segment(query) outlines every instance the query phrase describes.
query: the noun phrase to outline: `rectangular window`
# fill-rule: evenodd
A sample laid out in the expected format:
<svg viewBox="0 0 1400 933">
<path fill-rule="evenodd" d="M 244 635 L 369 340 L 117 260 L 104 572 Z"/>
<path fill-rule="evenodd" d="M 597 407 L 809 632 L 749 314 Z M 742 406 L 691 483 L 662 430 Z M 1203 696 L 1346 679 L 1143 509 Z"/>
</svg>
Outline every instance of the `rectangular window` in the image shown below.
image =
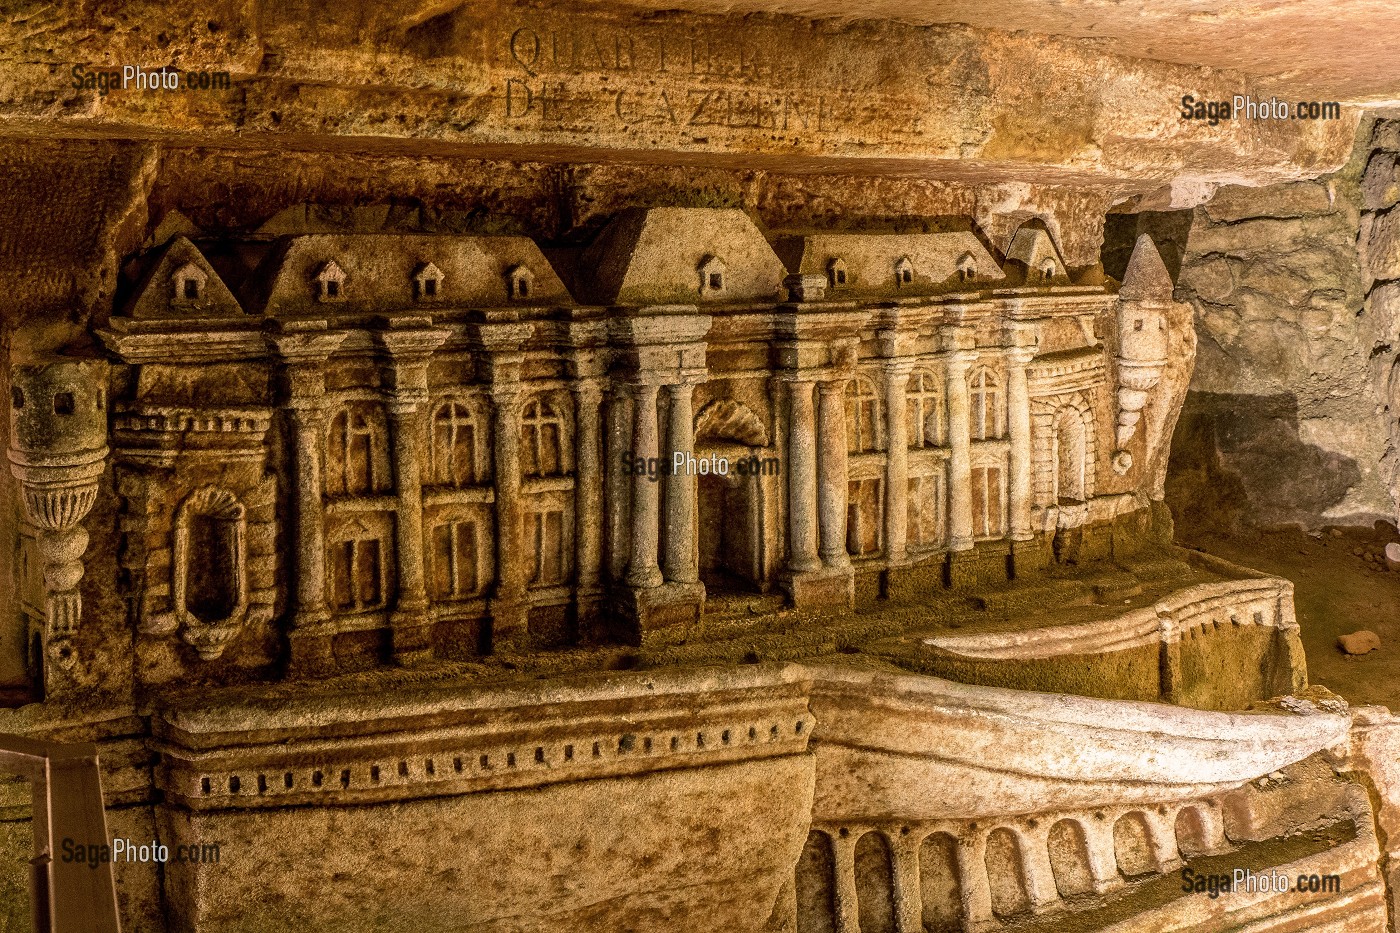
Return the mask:
<svg viewBox="0 0 1400 933">
<path fill-rule="evenodd" d="M 971 469 L 971 484 L 974 538 L 1003 538 L 1005 525 L 1005 492 L 1002 467 L 998 466 L 979 466 Z"/>
<path fill-rule="evenodd" d="M 863 557 L 878 554 L 881 548 L 882 484 L 880 479 L 853 480 L 848 484 L 847 550 L 852 556 Z"/>
<path fill-rule="evenodd" d="M 913 477 L 909 481 L 908 506 L 908 538 L 910 546 L 922 548 L 938 547 L 944 540 L 944 522 L 942 480 L 940 476 Z"/>
<path fill-rule="evenodd" d="M 477 527 L 475 521 L 463 520 L 443 523 L 433 527 L 432 579 L 433 595 L 438 600 L 464 599 L 480 594 L 480 572 Z"/>
<path fill-rule="evenodd" d="M 554 586 L 564 583 L 566 576 L 564 511 L 557 509 L 544 509 L 528 513 L 526 517 L 526 542 L 532 556 L 530 580 L 532 586 Z"/>
<path fill-rule="evenodd" d="M 384 605 L 384 567 L 381 541 L 375 537 L 337 541 L 332 547 L 331 584 L 333 608 L 339 611 L 362 611 L 380 608 Z"/>
</svg>

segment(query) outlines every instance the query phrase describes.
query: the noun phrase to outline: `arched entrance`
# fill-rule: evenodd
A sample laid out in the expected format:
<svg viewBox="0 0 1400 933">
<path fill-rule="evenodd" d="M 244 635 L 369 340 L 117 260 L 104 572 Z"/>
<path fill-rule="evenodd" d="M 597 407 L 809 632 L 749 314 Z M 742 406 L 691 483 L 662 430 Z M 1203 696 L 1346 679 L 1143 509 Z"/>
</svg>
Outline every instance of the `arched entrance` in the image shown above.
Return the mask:
<svg viewBox="0 0 1400 933">
<path fill-rule="evenodd" d="M 698 525 L 700 573 L 708 598 L 727 593 L 761 591 L 764 583 L 763 542 L 763 463 L 772 462 L 766 431 L 757 416 L 743 404 L 731 398 L 720 398 L 706 405 L 696 416 L 695 450 L 698 459 L 717 459 L 729 464 L 726 474 L 698 476 Z"/>
</svg>

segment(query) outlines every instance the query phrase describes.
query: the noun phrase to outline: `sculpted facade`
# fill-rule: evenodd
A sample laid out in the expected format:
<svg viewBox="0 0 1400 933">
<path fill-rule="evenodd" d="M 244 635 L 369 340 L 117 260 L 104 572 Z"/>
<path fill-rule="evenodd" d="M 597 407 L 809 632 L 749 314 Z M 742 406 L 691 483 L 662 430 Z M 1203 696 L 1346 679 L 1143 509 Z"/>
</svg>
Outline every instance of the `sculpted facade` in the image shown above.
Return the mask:
<svg viewBox="0 0 1400 933">
<path fill-rule="evenodd" d="M 1147 464 L 1158 457 L 1190 360 L 1166 353 L 1171 335 L 1190 331 L 1153 243 L 1140 241 L 1124 291 L 1071 283 L 1049 233 L 1031 224 L 1016 233 L 1002 262 L 972 230 L 919 234 L 829 234 L 769 241 L 738 211 L 662 208 L 624 213 L 566 268 L 572 292 L 534 242 L 518 237 L 305 234 L 276 241 L 232 289 L 193 243 L 179 236 L 158 251 L 127 309 L 99 333 L 117 363 L 113 450 L 125 507 L 123 562 L 132 583 L 133 624 L 153 682 L 195 676 L 210 662 L 250 672 L 284 662 L 298 675 L 579 644 L 660 644 L 703 636 L 706 600 L 781 592 L 795 608 L 848 613 L 873 592 L 1003 581 L 1111 549 L 1134 537 L 1153 498 Z M 1144 409 L 1158 422 L 1137 430 Z"/>
<path fill-rule="evenodd" d="M 556 249 L 519 235 L 297 233 L 274 238 L 172 234 L 141 256 L 119 310 L 93 329 L 102 353 L 13 364 L 10 459 L 25 510 L 13 540 L 30 673 L 45 701 L 10 714 L 13 731 L 83 735 L 100 743 L 112 830 L 229 853 L 221 863 L 115 867 L 126 927 L 166 931 L 357 930 L 684 930 L 696 916 L 723 930 L 894 933 L 1068 923 L 1075 929 L 1284 929 L 1300 911 L 1320 911 L 1337 930 L 1384 929 L 1386 913 L 1372 800 L 1350 783 L 1346 704 L 1308 686 L 1289 583 L 1172 547 L 1162 494 L 1168 444 L 1193 363 L 1193 324 L 1151 236 L 1137 237 L 1122 282 L 1067 264 L 1048 225 L 1029 220 L 996 241 L 961 220 L 933 233 L 835 232 L 766 236 L 742 210 L 662 207 L 621 211 L 588 245 Z M 1337 876 L 1326 898 L 1219 898 L 1178 878 L 1206 877 L 1221 856 L 1252 869 Z M 96 609 L 81 599 L 87 516 L 110 469 L 112 574 Z"/>
</svg>

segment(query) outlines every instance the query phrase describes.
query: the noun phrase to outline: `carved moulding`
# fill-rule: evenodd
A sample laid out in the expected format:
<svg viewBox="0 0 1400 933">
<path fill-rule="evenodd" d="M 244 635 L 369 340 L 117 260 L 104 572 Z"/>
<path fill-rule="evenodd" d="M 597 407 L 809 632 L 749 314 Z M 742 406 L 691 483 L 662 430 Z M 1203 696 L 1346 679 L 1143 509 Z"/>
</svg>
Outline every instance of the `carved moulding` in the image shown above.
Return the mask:
<svg viewBox="0 0 1400 933">
<path fill-rule="evenodd" d="M 77 660 L 73 639 L 80 621 L 82 604 L 78 586 L 84 574 L 82 559 L 88 544 L 87 531 L 79 525 L 94 505 L 107 454 L 106 364 L 100 360 L 55 359 L 14 365 L 10 371 L 12 427 L 8 455 L 13 475 L 20 481 L 25 519 L 37 530 L 36 543 L 44 584 L 45 660 L 61 669 L 71 669 Z"/>
</svg>

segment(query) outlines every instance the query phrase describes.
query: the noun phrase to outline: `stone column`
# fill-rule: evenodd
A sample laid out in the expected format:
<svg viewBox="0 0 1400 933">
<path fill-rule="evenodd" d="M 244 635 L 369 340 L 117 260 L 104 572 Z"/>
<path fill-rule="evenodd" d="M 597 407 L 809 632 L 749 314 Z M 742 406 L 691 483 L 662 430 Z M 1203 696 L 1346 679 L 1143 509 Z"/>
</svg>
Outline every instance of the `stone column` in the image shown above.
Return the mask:
<svg viewBox="0 0 1400 933">
<path fill-rule="evenodd" d="M 330 617 L 326 605 L 325 582 L 325 527 L 322 495 L 323 483 L 321 456 L 321 440 L 326 420 L 324 411 L 319 407 L 300 402 L 289 410 L 293 438 L 295 478 L 296 600 L 293 622 L 294 628 L 306 628 L 326 621 Z"/>
<path fill-rule="evenodd" d="M 976 356 L 973 351 L 955 350 L 946 355 L 946 400 L 947 404 L 950 454 L 948 463 L 949 513 L 949 549 L 955 551 L 964 551 L 973 548 L 973 531 L 971 493 L 970 405 L 967 374 Z"/>
<path fill-rule="evenodd" d="M 893 838 L 891 848 L 893 895 L 896 932 L 901 933 L 923 933 L 922 910 L 922 894 L 920 884 L 919 843 L 914 837 L 902 834 Z"/>
<path fill-rule="evenodd" d="M 1085 834 L 1087 861 L 1094 892 L 1100 894 L 1121 886 L 1125 883 L 1118 870 L 1113 832 L 1113 821 L 1100 814 L 1078 820 Z"/>
<path fill-rule="evenodd" d="M 322 441 L 326 421 L 324 364 L 345 338 L 345 333 L 319 332 L 277 334 L 268 338 L 284 363 L 285 403 L 292 429 L 295 557 L 293 564 L 295 588 L 290 636 L 292 672 L 322 676 L 333 669 L 332 639 L 327 604 L 325 564 L 325 526 L 323 506 Z"/>
<path fill-rule="evenodd" d="M 821 563 L 817 556 L 816 487 L 816 435 L 813 406 L 813 382 L 808 379 L 795 379 L 789 382 L 788 478 L 789 550 L 789 573 L 804 574 L 820 569 Z"/>
<path fill-rule="evenodd" d="M 576 443 L 575 518 L 576 579 L 579 596 L 597 593 L 600 581 L 603 523 L 602 479 L 599 436 L 601 390 L 597 382 L 590 380 L 577 382 L 573 388 L 575 407 Z"/>
<path fill-rule="evenodd" d="M 618 385 L 612 391 L 607 413 L 608 457 L 606 465 L 606 479 L 608 491 L 606 510 L 608 561 L 607 568 L 610 581 L 616 583 L 624 580 L 630 555 L 631 484 L 628 471 L 634 455 L 631 448 L 633 414 L 632 409 L 633 403 L 628 385 Z"/>
<path fill-rule="evenodd" d="M 395 517 L 396 538 L 395 545 L 398 594 L 391 620 L 394 660 L 402 664 L 416 663 L 431 656 L 431 621 L 429 617 L 424 569 L 420 448 L 424 438 L 422 421 L 423 407 L 418 400 L 400 397 L 392 400 L 389 405 L 393 442 L 393 468 L 398 507 Z"/>
<path fill-rule="evenodd" d="M 698 551 L 696 533 L 697 477 L 686 469 L 667 473 L 666 558 L 665 577 L 668 582 L 694 584 L 699 582 Z M 688 382 L 667 387 L 670 401 L 668 436 L 670 452 L 691 456 L 694 450 L 693 397 L 694 386 Z"/>
<path fill-rule="evenodd" d="M 912 362 L 905 360 L 888 360 L 883 366 L 887 437 L 885 532 L 886 554 L 887 563 L 892 566 L 902 563 L 906 560 L 908 517 L 908 432 L 906 416 L 906 393 Z"/>
<path fill-rule="evenodd" d="M 393 473 L 398 505 L 395 521 L 395 548 L 397 579 L 397 597 L 391 617 L 393 658 L 400 664 L 415 664 L 431 657 L 431 621 L 425 581 L 422 520 L 421 463 L 423 445 L 428 442 L 425 420 L 429 398 L 427 371 L 430 354 L 448 338 L 448 331 L 420 330 L 392 330 L 375 334 L 376 341 L 391 359 L 389 374 L 391 391 L 389 410 L 391 420 Z"/>
<path fill-rule="evenodd" d="M 1050 858 L 1048 834 L 1050 826 L 1041 820 L 1034 828 L 1016 833 L 1018 844 L 1020 848 L 1026 889 L 1034 911 L 1042 911 L 1059 899 L 1059 895 Z"/>
<path fill-rule="evenodd" d="M 842 835 L 838 833 L 831 836 L 833 849 L 835 926 L 836 933 L 860 933 L 857 882 L 855 868 L 855 850 L 857 841 L 854 835 Z"/>
<path fill-rule="evenodd" d="M 849 569 L 850 562 L 847 546 L 847 516 L 848 476 L 845 401 L 846 379 L 822 381 L 818 386 L 818 428 L 819 454 L 817 464 L 819 483 L 817 493 L 820 530 L 820 556 L 824 565 L 833 569 Z"/>
<path fill-rule="evenodd" d="M 632 498 L 631 557 L 627 571 L 627 584 L 635 588 L 648 588 L 658 586 L 664 581 L 658 562 L 659 524 L 659 485 L 656 477 L 649 477 L 643 469 L 632 476 Z M 659 457 L 659 444 L 657 414 L 658 386 L 643 384 L 635 387 L 633 445 L 633 455 L 645 462 Z"/>
<path fill-rule="evenodd" d="M 973 835 L 959 838 L 956 853 L 956 863 L 965 929 L 971 931 L 985 930 L 997 923 L 993 912 L 989 879 L 986 866 L 986 835 L 982 831 Z"/>
<path fill-rule="evenodd" d="M 493 650 L 517 650 L 528 646 L 526 591 L 524 542 L 519 449 L 520 437 L 521 390 L 518 382 L 502 382 L 492 386 L 494 454 L 496 561 L 496 593 L 491 601 Z"/>
<path fill-rule="evenodd" d="M 1008 404 L 1009 468 L 1010 539 L 1014 541 L 1027 541 L 1033 538 L 1031 514 L 1032 484 L 1032 447 L 1030 403 L 1027 375 L 1027 365 L 1036 353 L 1033 347 L 1014 347 L 1007 353 L 1007 400 Z"/>
</svg>

